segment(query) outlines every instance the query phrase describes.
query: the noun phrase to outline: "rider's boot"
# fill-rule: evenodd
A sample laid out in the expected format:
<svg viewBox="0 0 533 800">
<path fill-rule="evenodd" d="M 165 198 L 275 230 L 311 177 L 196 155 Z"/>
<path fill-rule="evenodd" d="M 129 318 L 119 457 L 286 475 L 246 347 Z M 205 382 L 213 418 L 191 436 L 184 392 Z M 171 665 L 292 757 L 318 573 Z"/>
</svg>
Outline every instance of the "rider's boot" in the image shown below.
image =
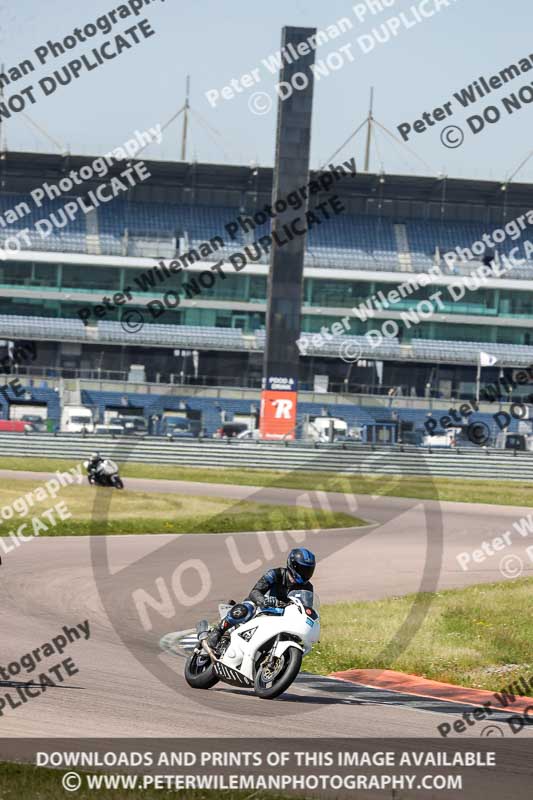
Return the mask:
<svg viewBox="0 0 533 800">
<path fill-rule="evenodd" d="M 207 640 L 208 645 L 212 649 L 216 649 L 224 632 L 230 627 L 230 622 L 226 619 L 224 619 L 216 626 L 212 629 L 208 635 Z"/>
<path fill-rule="evenodd" d="M 222 636 L 230 627 L 239 625 L 247 621 L 252 617 L 255 610 L 255 605 L 250 601 L 246 600 L 242 603 L 232 604 L 232 607 L 225 618 L 216 626 L 212 629 L 207 638 L 207 642 L 211 649 L 215 649 L 219 643 Z"/>
</svg>

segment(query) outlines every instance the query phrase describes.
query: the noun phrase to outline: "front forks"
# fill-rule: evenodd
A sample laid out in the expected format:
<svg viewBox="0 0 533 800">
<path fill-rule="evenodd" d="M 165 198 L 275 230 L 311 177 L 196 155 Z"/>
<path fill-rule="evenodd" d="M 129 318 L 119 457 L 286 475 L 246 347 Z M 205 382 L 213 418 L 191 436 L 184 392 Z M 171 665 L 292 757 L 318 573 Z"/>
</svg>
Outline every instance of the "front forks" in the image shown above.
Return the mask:
<svg viewBox="0 0 533 800">
<path fill-rule="evenodd" d="M 275 660 L 274 653 L 280 639 L 280 633 L 275 638 L 271 649 L 268 655 L 267 660 L 263 663 L 269 668 L 273 668 L 275 665 Z"/>
</svg>

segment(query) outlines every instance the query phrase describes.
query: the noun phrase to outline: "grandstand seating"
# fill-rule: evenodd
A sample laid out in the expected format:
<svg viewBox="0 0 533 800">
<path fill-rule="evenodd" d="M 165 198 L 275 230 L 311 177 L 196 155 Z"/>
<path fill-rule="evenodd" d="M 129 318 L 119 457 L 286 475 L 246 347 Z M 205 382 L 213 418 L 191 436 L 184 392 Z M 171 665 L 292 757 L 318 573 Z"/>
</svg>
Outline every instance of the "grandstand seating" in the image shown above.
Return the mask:
<svg viewBox="0 0 533 800">
<path fill-rule="evenodd" d="M 15 338 L 41 338 L 58 340 L 69 339 L 77 340 L 86 338 L 86 329 L 81 320 L 68 318 L 60 319 L 49 317 L 0 315 L 0 337 Z"/>
<path fill-rule="evenodd" d="M 379 219 L 342 215 L 330 220 L 327 225 L 321 225 L 312 229 L 308 236 L 307 249 L 312 261 L 321 265 L 348 269 L 360 265 L 372 269 L 382 269 L 395 270 L 400 267 L 392 222 Z"/>
<path fill-rule="evenodd" d="M 343 214 L 329 220 L 327 224 L 315 226 L 307 236 L 306 265 L 330 268 L 394 271 L 400 269 L 400 259 L 393 222 L 400 223 L 405 230 L 409 268 L 415 271 L 426 271 L 434 264 L 437 247 L 441 255 L 458 247 L 470 247 L 474 241 L 480 240 L 486 229 L 482 223 L 420 220 L 394 220 L 381 217 Z M 244 212 L 235 207 L 129 202 L 118 197 L 112 204 L 104 204 L 98 209 L 96 234 L 101 254 L 162 257 L 173 258 L 181 241 L 188 250 L 216 236 L 222 237 L 226 245 L 218 251 L 219 257 L 226 257 L 269 232 L 270 220 L 248 233 L 239 229 L 231 240 L 224 227 Z M 33 233 L 30 250 L 88 253 L 86 217 L 81 213 L 63 229 L 54 229 L 45 239 Z M 69 197 L 53 201 L 46 200 L 40 210 L 24 195 L 0 193 L 0 214 L 26 200 L 32 211 L 7 228 L 0 227 L 0 246 L 11 235 L 60 210 Z M 513 277 L 532 278 L 528 263 L 513 272 Z M 517 243 L 508 238 L 498 249 L 501 254 L 508 253 Z M 269 257 L 263 254 L 261 261 L 266 264 Z"/>
<path fill-rule="evenodd" d="M 139 332 L 126 332 L 120 323 L 108 321 L 100 321 L 98 325 L 99 340 L 105 342 L 122 342 L 164 345 L 165 344 L 193 349 L 198 348 L 204 349 L 210 347 L 216 349 L 245 350 L 246 346 L 245 339 L 240 329 L 179 325 L 181 326 L 153 324 L 145 325 Z"/>
<path fill-rule="evenodd" d="M 99 223 L 102 252 L 108 252 L 106 248 L 111 247 L 110 252 L 125 254 L 123 249 L 125 232 L 128 232 L 128 251 L 131 255 L 131 240 L 154 242 L 161 238 L 169 247 L 169 242 L 174 242 L 174 252 L 168 253 L 167 258 L 175 255 L 176 243 L 185 237 L 189 247 L 193 248 L 215 236 L 221 236 L 225 241 L 229 238 L 224 226 L 233 220 L 239 215 L 239 210 L 235 208 L 162 204 L 129 203 L 122 200 L 110 206 L 104 206 L 99 209 Z M 234 245 L 220 249 L 220 254 L 228 256 L 245 243 L 244 233 L 240 231 L 236 235 Z"/>
<path fill-rule="evenodd" d="M 489 232 L 486 225 L 479 222 L 455 222 L 447 221 L 435 222 L 416 220 L 408 220 L 405 224 L 414 271 L 424 271 L 435 263 L 436 248 L 438 248 L 441 256 L 458 248 L 471 248 L 472 244 L 482 240 L 483 235 Z M 516 240 L 507 237 L 502 243 L 497 245 L 498 252 L 502 255 L 508 255 L 517 244 Z M 530 279 L 532 273 L 528 272 Z"/>
<path fill-rule="evenodd" d="M 435 263 L 436 247 L 443 254 L 450 251 L 454 251 L 457 246 L 468 247 L 481 238 L 486 229 L 479 223 L 407 221 L 406 229 L 414 271 L 424 271 Z"/>
<path fill-rule="evenodd" d="M 467 342 L 444 340 L 412 339 L 411 346 L 415 357 L 420 360 L 453 362 L 462 363 L 477 363 L 480 351 L 487 352 L 497 357 L 500 363 L 511 363 L 517 366 L 527 366 L 533 362 L 533 347 L 525 345 L 516 345 L 495 343 Z"/>
<path fill-rule="evenodd" d="M 266 279 L 252 270 L 233 275 L 214 290 L 213 297 L 189 302 L 153 323 L 148 311 L 141 331 L 133 332 L 119 322 L 124 307 L 99 320 L 96 311 L 87 327 L 76 317 L 80 291 L 89 295 L 82 300 L 97 306 L 105 296 L 137 283 L 141 257 L 172 258 L 218 236 L 225 241 L 215 257 L 226 258 L 270 233 L 270 219 L 249 232 L 239 228 L 232 239 L 226 230 L 228 223 L 253 212 L 239 207 L 240 200 L 252 196 L 248 178 L 226 181 L 223 172 L 211 186 L 208 171 L 198 177 L 193 166 L 186 180 L 167 174 L 163 180 L 121 196 L 85 216 L 82 211 L 43 238 L 34 232 L 24 265 L 0 262 L 3 313 L 0 317 L 0 340 L 43 340 L 43 364 L 30 365 L 26 375 L 99 374 L 93 365 L 106 365 L 108 374 L 125 376 L 133 363 L 145 366 L 150 385 L 123 383 L 130 402 L 147 417 L 167 411 L 183 412 L 184 405 L 200 413 L 208 435 L 235 414 L 249 415 L 256 402 L 226 398 L 197 397 L 157 394 L 183 389 L 154 383 L 180 368 L 172 349 L 203 350 L 199 379 L 212 386 L 218 375 L 236 383 L 242 374 L 248 386 L 258 385 L 265 342 L 264 312 Z M 306 238 L 305 266 L 318 268 L 312 276 L 306 273 L 302 327 L 331 326 L 333 316 L 404 280 L 407 273 L 427 272 L 438 260 L 446 275 L 470 274 L 479 263 L 444 263 L 446 252 L 469 248 L 497 224 L 447 218 L 450 214 L 480 216 L 480 206 L 468 208 L 467 203 L 487 203 L 487 218 L 500 218 L 498 194 L 482 195 L 473 186 L 452 194 L 443 219 L 437 219 L 439 199 L 428 182 L 426 190 L 399 183 L 396 198 L 392 182 L 385 193 L 366 187 L 366 177 L 350 197 L 350 209 L 368 209 L 369 213 L 343 213 L 313 227 Z M 306 361 L 302 392 L 312 387 L 313 375 L 328 371 L 333 392 L 344 378 L 351 387 L 381 378 L 387 383 L 417 387 L 419 405 L 426 385 L 448 394 L 452 385 L 460 396 L 472 396 L 480 350 L 498 357 L 497 367 L 529 367 L 533 362 L 533 346 L 450 339 L 495 338 L 529 342 L 527 329 L 532 287 L 523 283 L 521 288 L 485 289 L 455 305 L 446 302 L 445 315 L 413 329 L 403 325 L 401 340 L 384 338 L 379 347 L 371 347 L 365 335 L 313 339 L 316 334 L 303 332 L 306 355 L 318 358 Z M 39 209 L 25 194 L 0 191 L 0 250 L 9 237 L 54 215 L 60 224 L 65 203 L 76 198 L 64 196 L 55 201 L 45 200 Z M 410 400 L 398 396 L 373 407 L 346 403 L 329 407 L 332 415 L 343 417 L 351 428 L 399 418 L 422 429 L 429 410 L 402 407 Z M 58 394 L 38 380 L 28 382 L 28 402 L 47 402 L 49 418 L 59 420 Z M 107 406 L 122 406 L 124 394 L 83 390 L 83 402 L 94 408 L 101 420 Z M 35 165 L 24 175 L 24 159 L 14 169 L 12 182 L 3 168 L 4 187 L 18 189 L 34 185 Z M 329 395 L 322 402 L 298 404 L 299 423 L 307 415 L 322 415 Z M 102 269 L 72 266 L 73 260 L 57 254 L 91 254 Z M 533 280 L 533 259 L 513 268 L 511 277 Z M 28 212 L 9 226 L 4 221 L 5 212 L 27 202 Z M 504 255 L 529 236 L 527 229 L 518 242 L 509 238 L 496 249 Z M 425 295 L 425 288 L 397 305 L 403 311 Z M 382 373 L 364 361 L 396 362 Z M 492 415 L 474 415 L 471 420 L 485 421 L 494 432 Z M 352 330 L 361 333 L 367 323 L 357 320 Z M 60 175 L 49 162 L 44 176 Z M 263 198 L 266 184 L 260 175 L 257 186 Z M 50 251 L 44 260 L 33 257 L 34 251 Z M 105 256 L 127 256 L 138 261 L 111 260 Z M 153 294 L 151 289 L 133 302 L 145 302 Z M 9 415 L 5 400 L 0 399 L 0 414 Z M 398 273 L 394 276 L 371 275 L 369 271 Z M 147 392 L 129 394 L 130 384 Z M 507 207 L 509 217 L 518 215 L 517 207 Z M 508 203 L 523 203 L 514 192 Z M 270 256 L 263 253 L 259 262 L 267 265 Z M 176 289 L 179 281 L 172 276 L 169 286 Z M 350 270 L 367 270 L 366 275 L 350 274 Z M 381 318 L 367 324 L 380 328 Z M 331 272 L 343 269 L 342 280 Z M 170 195 L 182 203 L 165 202 Z M 220 202 L 226 205 L 205 205 L 201 202 Z M 440 340 L 415 337 L 442 336 Z M 185 358 L 183 372 L 191 369 Z M 497 369 L 482 374 L 497 375 Z M 402 216 L 417 213 L 419 218 Z"/>
<path fill-rule="evenodd" d="M 450 363 L 477 364 L 481 350 L 497 357 L 500 365 L 529 366 L 533 361 L 533 346 L 480 342 L 465 342 L 445 340 L 413 339 L 411 343 L 402 344 L 395 338 L 385 338 L 378 347 L 371 347 L 366 336 L 345 336 L 321 340 L 321 346 L 313 345 L 313 333 L 301 333 L 304 339 L 309 338 L 304 352 L 309 355 L 338 357 L 343 352 L 348 361 L 353 360 L 359 347 L 361 358 L 427 361 L 431 363 L 441 362 Z M 146 344 L 169 344 L 179 347 L 206 349 L 224 349 L 236 351 L 253 350 L 263 351 L 265 346 L 265 329 L 258 330 L 252 335 L 246 335 L 239 329 L 179 325 L 146 325 L 137 333 L 126 332 L 118 322 L 100 321 L 98 327 L 100 341 Z"/>
<path fill-rule="evenodd" d="M 409 343 L 401 343 L 396 339 L 386 337 L 378 347 L 371 347 L 365 336 L 345 336 L 320 340 L 320 345 L 312 343 L 314 334 L 304 332 L 301 337 L 306 341 L 305 354 L 335 358 L 344 353 L 348 361 L 356 357 L 402 361 L 415 360 L 421 362 L 440 363 L 477 364 L 481 350 L 497 357 L 499 365 L 528 366 L 533 363 L 533 346 L 496 343 L 425 339 L 414 339 Z M 90 340 L 105 343 L 169 346 L 191 349 L 209 349 L 234 351 L 265 350 L 265 329 L 260 329 L 251 334 L 246 334 L 238 328 L 180 325 L 146 324 L 138 332 L 130 332 L 117 322 L 100 320 L 97 327 L 97 337 Z M 79 319 L 29 316 L 5 315 L 0 315 L 0 338 L 37 338 L 67 340 L 87 340 L 87 329 Z"/>
<path fill-rule="evenodd" d="M 66 197 L 51 201 L 47 199 L 42 201 L 42 206 L 37 208 L 34 201 L 23 195 L 0 193 L 0 215 L 13 208 L 22 202 L 26 202 L 29 207 L 29 212 L 7 228 L 0 227 L 0 246 L 4 246 L 5 242 L 12 236 L 26 228 L 30 229 L 29 239 L 31 243 L 21 239 L 21 248 L 38 251 L 71 252 L 83 253 L 87 251 L 86 233 L 87 234 L 85 217 L 81 210 L 73 220 L 67 217 L 63 218 L 61 211 L 66 202 L 74 198 Z M 52 214 L 56 215 L 54 219 L 58 225 L 66 223 L 64 227 L 60 228 L 54 226 L 49 234 L 47 227 L 43 226 L 43 236 L 32 230 L 38 221 L 49 219 Z M 10 247 L 14 250 L 14 245 L 9 242 Z"/>
</svg>

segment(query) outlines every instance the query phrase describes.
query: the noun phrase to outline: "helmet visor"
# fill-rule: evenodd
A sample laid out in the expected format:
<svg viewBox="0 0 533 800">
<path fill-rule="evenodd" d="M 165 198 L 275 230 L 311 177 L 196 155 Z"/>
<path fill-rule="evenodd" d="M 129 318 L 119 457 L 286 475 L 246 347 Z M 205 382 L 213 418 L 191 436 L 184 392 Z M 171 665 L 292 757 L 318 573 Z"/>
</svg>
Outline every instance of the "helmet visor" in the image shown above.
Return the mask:
<svg viewBox="0 0 533 800">
<path fill-rule="evenodd" d="M 293 574 L 297 581 L 297 582 L 301 583 L 309 581 L 313 575 L 315 570 L 315 564 L 310 565 L 294 564 L 292 568 Z"/>
</svg>

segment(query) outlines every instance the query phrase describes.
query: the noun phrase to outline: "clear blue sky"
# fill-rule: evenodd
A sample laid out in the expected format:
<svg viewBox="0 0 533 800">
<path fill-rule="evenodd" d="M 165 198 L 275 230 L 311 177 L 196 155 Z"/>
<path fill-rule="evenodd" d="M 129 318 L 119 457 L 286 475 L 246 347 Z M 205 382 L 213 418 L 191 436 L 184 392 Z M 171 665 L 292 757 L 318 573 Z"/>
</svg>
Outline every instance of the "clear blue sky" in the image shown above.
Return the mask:
<svg viewBox="0 0 533 800">
<path fill-rule="evenodd" d="M 398 124 L 411 121 L 451 99 L 453 94 L 483 74 L 488 78 L 514 62 L 533 54 L 531 0 L 513 0 L 512 4 L 490 3 L 485 0 L 460 0 L 408 30 L 402 27 L 396 38 L 364 55 L 356 39 L 403 10 L 412 19 L 409 8 L 422 0 L 397 0 L 391 8 L 360 23 L 352 10 L 355 0 L 271 0 L 267 3 L 252 3 L 241 0 L 155 0 L 139 19 L 146 15 L 157 34 L 57 92 L 52 97 L 42 97 L 28 112 L 32 119 L 75 153 L 96 154 L 115 148 L 137 130 L 165 122 L 183 103 L 186 73 L 192 77 L 192 106 L 221 137 L 203 128 L 195 117 L 191 120 L 190 155 L 203 162 L 273 164 L 276 110 L 261 116 L 252 114 L 247 103 L 255 90 L 273 94 L 274 77 L 261 65 L 261 59 L 279 48 L 281 27 L 285 24 L 323 28 L 346 15 L 354 24 L 352 31 L 316 51 L 318 59 L 350 42 L 356 60 L 316 85 L 314 109 L 312 167 L 327 159 L 366 115 L 370 85 L 375 85 L 375 118 L 395 132 Z M 379 154 L 374 150 L 372 168 L 386 171 L 496 179 L 504 179 L 532 148 L 533 102 L 511 116 L 503 111 L 501 120 L 474 137 L 468 130 L 463 146 L 455 150 L 443 148 L 439 135 L 446 122 L 411 139 L 410 146 L 432 169 L 426 168 L 383 135 L 378 135 Z M 58 40 L 121 4 L 116 0 L 92 0 L 91 4 L 73 0 L 0 0 L 0 45 L 2 62 L 11 67 L 34 55 L 33 50 L 50 39 Z M 212 109 L 204 93 L 260 66 L 261 84 Z M 54 148 L 16 114 L 4 129 L 9 149 L 49 151 Z M 108 36 L 100 35 L 6 89 L 7 97 L 133 24 L 123 19 Z M 533 81 L 533 69 L 479 103 L 469 112 L 454 104 L 455 113 L 449 122 L 465 126 L 466 117 L 493 103 L 501 107 L 500 98 Z M 178 159 L 181 127 L 175 123 L 167 132 L 163 144 L 145 151 L 150 158 Z M 360 166 L 365 138 L 361 135 L 342 152 L 345 158 L 355 154 Z M 518 180 L 533 180 L 533 158 Z"/>
</svg>

